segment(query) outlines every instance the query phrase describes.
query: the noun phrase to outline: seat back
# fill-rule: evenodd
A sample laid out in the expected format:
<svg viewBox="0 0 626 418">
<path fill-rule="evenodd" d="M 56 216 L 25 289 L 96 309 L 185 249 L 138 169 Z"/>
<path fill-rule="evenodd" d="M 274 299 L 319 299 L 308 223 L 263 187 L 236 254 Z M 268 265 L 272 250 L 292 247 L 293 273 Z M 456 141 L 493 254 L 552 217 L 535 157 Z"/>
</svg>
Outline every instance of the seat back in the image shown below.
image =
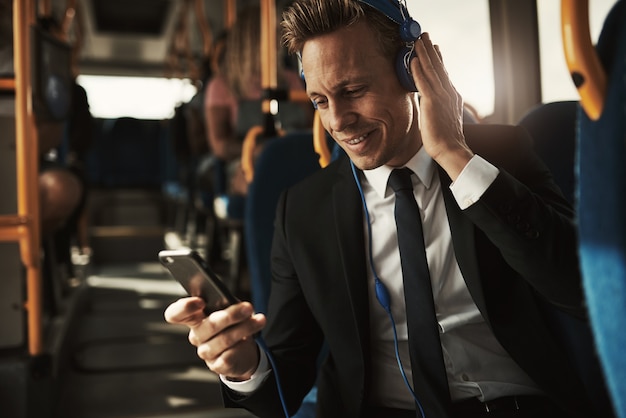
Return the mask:
<svg viewBox="0 0 626 418">
<path fill-rule="evenodd" d="M 574 205 L 575 173 L 575 164 L 574 160 L 576 144 L 576 122 L 578 105 L 578 101 L 563 101 L 539 105 L 528 112 L 521 118 L 518 124 L 526 129 L 534 140 L 535 149 L 551 171 L 556 183 L 570 203 Z"/>
<path fill-rule="evenodd" d="M 621 0 L 616 3 L 605 21 L 596 49 L 607 75 L 607 90 L 601 116 L 594 122 L 585 112 L 580 112 L 577 157 L 579 164 L 577 209 L 579 218 L 580 252 L 584 286 L 596 343 L 616 414 L 620 418 L 626 418 L 626 333 L 623 328 L 626 322 L 626 90 L 626 2 Z"/>
<path fill-rule="evenodd" d="M 562 101 L 538 105 L 526 113 L 517 123 L 528 131 L 533 140 L 535 150 L 552 173 L 554 180 L 570 203 L 574 206 L 576 183 L 575 175 L 576 165 L 575 159 L 576 149 L 576 128 L 579 106 L 578 101 Z M 603 417 L 611 415 L 610 401 L 595 347 L 590 324 L 586 321 L 567 314 L 547 304 L 543 305 L 546 319 L 556 336 L 557 335 L 580 377 L 591 400 Z"/>
<path fill-rule="evenodd" d="M 318 157 L 313 148 L 312 136 L 309 132 L 304 133 L 294 133 L 267 141 L 255 164 L 255 173 L 254 178 L 248 189 L 245 211 L 245 239 L 252 294 L 252 301 L 257 312 L 266 312 L 270 289 L 271 281 L 270 252 L 274 229 L 274 220 L 277 202 L 282 191 L 298 182 L 319 169 Z"/>
<path fill-rule="evenodd" d="M 314 148 L 312 132 L 294 132 L 281 137 L 271 139 L 266 142 L 255 163 L 253 180 L 249 186 L 246 200 L 244 224 L 246 252 L 250 277 L 252 302 L 257 312 L 266 312 L 271 288 L 271 247 L 273 238 L 276 207 L 280 196 L 283 191 L 321 168 L 319 162 L 319 157 Z M 314 386 L 304 399 L 300 408 L 293 418 L 306 418 L 314 416 L 318 388 Z"/>
</svg>

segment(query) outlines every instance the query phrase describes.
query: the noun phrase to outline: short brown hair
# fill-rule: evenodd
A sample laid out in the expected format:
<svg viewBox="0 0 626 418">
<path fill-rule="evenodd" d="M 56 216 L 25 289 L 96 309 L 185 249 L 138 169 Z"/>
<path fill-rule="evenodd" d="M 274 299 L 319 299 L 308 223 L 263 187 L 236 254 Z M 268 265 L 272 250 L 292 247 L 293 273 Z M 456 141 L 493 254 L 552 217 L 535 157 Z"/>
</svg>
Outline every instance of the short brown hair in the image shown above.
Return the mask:
<svg viewBox="0 0 626 418">
<path fill-rule="evenodd" d="M 282 40 L 290 54 L 301 52 L 305 42 L 310 39 L 320 35 L 333 32 L 338 29 L 352 25 L 364 18 L 377 33 L 378 42 L 384 54 L 393 59 L 402 43 L 399 34 L 398 25 L 379 11 L 357 0 L 297 0 L 284 11 L 281 26 L 283 30 Z"/>
</svg>

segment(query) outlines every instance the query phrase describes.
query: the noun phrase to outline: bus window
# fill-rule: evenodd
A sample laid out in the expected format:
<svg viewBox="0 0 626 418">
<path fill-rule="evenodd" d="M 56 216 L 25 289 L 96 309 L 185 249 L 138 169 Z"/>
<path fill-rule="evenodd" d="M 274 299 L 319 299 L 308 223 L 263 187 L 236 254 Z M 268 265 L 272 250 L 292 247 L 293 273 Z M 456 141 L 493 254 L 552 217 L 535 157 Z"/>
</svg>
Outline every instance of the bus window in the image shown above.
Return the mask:
<svg viewBox="0 0 626 418">
<path fill-rule="evenodd" d="M 542 95 L 543 103 L 567 100 L 578 100 L 579 96 L 570 77 L 563 50 L 561 31 L 561 0 L 543 0 L 537 2 L 538 14 Z M 603 23 L 611 7 L 615 4 L 615 0 L 589 0 L 589 19 L 591 39 L 593 43 L 597 42 Z"/>
<path fill-rule="evenodd" d="M 81 75 L 76 80 L 86 89 L 89 99 L 91 113 L 96 117 L 104 118 L 133 117 L 139 119 L 149 119 L 158 120 L 172 118 L 176 105 L 189 101 L 197 91 L 189 80 L 159 78 L 155 77 L 131 77 L 109 76 Z"/>
<path fill-rule="evenodd" d="M 466 103 L 474 107 L 481 117 L 491 115 L 494 111 L 494 83 L 492 49 L 490 24 L 489 5 L 487 0 L 464 1 L 452 0 L 440 0 L 435 2 L 422 2 L 408 1 L 408 6 L 411 16 L 420 23 L 423 31 L 429 32 L 434 43 L 438 44 L 442 53 L 445 64 L 452 81 Z"/>
</svg>

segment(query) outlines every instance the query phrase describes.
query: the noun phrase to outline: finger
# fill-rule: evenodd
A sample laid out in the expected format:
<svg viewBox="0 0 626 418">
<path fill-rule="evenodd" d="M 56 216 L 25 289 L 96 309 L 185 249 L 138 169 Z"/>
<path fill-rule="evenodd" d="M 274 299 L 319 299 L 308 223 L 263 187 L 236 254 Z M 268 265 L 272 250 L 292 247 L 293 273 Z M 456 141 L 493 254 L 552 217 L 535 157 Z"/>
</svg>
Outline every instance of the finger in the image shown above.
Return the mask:
<svg viewBox="0 0 626 418">
<path fill-rule="evenodd" d="M 440 48 L 438 44 L 432 44 L 428 33 L 427 32 L 424 40 L 426 49 L 429 53 L 429 56 L 442 86 L 450 92 L 455 89 L 451 81 L 447 70 L 443 62 L 442 54 Z"/>
<path fill-rule="evenodd" d="M 259 348 L 255 342 L 251 340 L 243 340 L 223 352 L 217 357 L 209 359 L 205 359 L 205 363 L 209 369 L 219 374 L 226 376 L 231 380 L 247 380 L 257 369 L 259 362 Z M 202 354 L 199 349 L 199 355 L 202 359 Z"/>
<path fill-rule="evenodd" d="M 443 63 L 443 60 L 439 45 L 437 44 L 434 45 L 435 51 L 436 51 L 440 61 Z"/>
<path fill-rule="evenodd" d="M 442 87 L 442 86 L 430 55 L 422 38 L 428 34 L 424 33 L 415 43 L 414 46 L 416 57 L 411 60 L 411 70 L 414 76 L 414 80 L 419 91 L 424 95 L 429 95 L 433 92 Z"/>
<path fill-rule="evenodd" d="M 266 317 L 262 314 L 256 314 L 251 316 L 246 320 L 228 328 L 216 335 L 211 339 L 202 344 L 198 345 L 198 356 L 207 362 L 214 362 L 226 352 L 232 349 L 245 341 L 253 340 L 255 334 L 262 330 L 266 323 Z"/>
<path fill-rule="evenodd" d="M 436 97 L 434 96 L 444 97 L 448 97 L 458 103 L 459 95 L 451 81 L 443 63 L 441 51 L 438 45 L 433 45 L 429 37 L 428 33 L 424 33 L 415 45 L 417 53 L 419 57 L 419 67 L 411 66 L 418 74 L 418 78 L 422 78 L 421 83 L 421 87 L 416 80 L 416 85 L 423 96 Z"/>
<path fill-rule="evenodd" d="M 178 300 L 167 307 L 164 313 L 165 320 L 169 323 L 186 325 L 190 327 L 198 326 L 206 316 L 203 312 L 206 303 L 199 297 L 187 297 Z"/>
<path fill-rule="evenodd" d="M 450 90 L 456 90 L 453 85 L 451 81 L 447 70 L 444 64 L 442 54 L 439 45 L 435 44 L 434 49 L 437 55 L 440 66 L 440 77 L 442 84 Z"/>
<path fill-rule="evenodd" d="M 439 49 L 438 45 L 434 45 L 431 40 L 428 32 L 424 32 L 419 39 L 424 47 L 427 54 L 434 69 L 438 70 L 445 69 Z"/>
<path fill-rule="evenodd" d="M 250 318 L 254 311 L 252 305 L 248 302 L 243 302 L 232 305 L 225 309 L 213 312 L 208 317 L 204 318 L 200 326 L 195 327 L 190 330 L 189 339 L 192 344 L 197 346 L 209 340 L 226 329 Z"/>
<path fill-rule="evenodd" d="M 440 86 L 449 90 L 452 85 L 449 78 L 448 73 L 443 63 L 441 51 L 438 45 L 432 44 L 428 33 L 424 33 L 416 43 L 416 52 L 420 54 L 421 58 L 422 67 L 434 89 Z"/>
</svg>

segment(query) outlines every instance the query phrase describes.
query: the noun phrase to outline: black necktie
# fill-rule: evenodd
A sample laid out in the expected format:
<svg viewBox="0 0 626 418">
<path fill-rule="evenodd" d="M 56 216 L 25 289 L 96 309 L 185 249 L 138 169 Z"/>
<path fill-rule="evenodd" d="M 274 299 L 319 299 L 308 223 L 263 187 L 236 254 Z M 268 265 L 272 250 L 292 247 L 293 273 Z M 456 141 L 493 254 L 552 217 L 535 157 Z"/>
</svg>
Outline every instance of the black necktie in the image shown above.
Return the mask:
<svg viewBox="0 0 626 418">
<path fill-rule="evenodd" d="M 415 199 L 411 179 L 412 170 L 406 168 L 393 170 L 389 179 L 389 186 L 394 190 L 396 198 L 395 211 L 404 287 L 408 329 L 409 346 L 413 377 L 414 391 L 424 410 L 426 418 L 440 418 L 448 416 L 447 411 L 451 403 L 439 335 L 439 328 L 436 319 L 432 290 L 425 249 L 419 208 Z"/>
</svg>

